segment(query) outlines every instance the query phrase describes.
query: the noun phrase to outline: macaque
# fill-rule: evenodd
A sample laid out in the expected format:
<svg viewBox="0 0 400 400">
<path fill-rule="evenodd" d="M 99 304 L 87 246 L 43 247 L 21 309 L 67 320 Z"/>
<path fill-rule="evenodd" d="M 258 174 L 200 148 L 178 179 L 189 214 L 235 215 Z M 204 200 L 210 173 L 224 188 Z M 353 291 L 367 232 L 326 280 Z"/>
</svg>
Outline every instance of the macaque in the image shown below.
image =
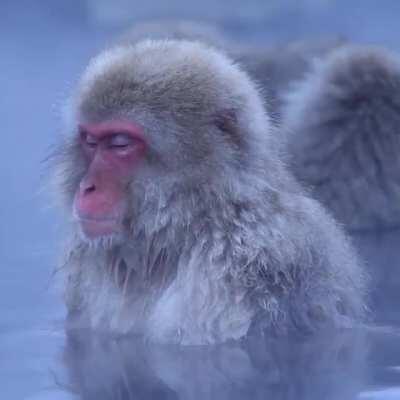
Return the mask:
<svg viewBox="0 0 400 400">
<path fill-rule="evenodd" d="M 371 297 L 371 305 L 377 315 L 375 319 L 382 322 L 393 321 L 397 311 L 396 304 L 400 282 L 398 273 L 399 259 L 398 245 L 400 234 L 400 57 L 382 48 L 363 46 L 347 46 L 333 52 L 330 56 L 316 64 L 305 79 L 297 84 L 287 96 L 283 114 L 284 130 L 288 132 L 288 140 L 292 171 L 310 190 L 312 194 L 326 206 L 351 234 L 362 255 L 368 262 L 374 286 Z"/>
<path fill-rule="evenodd" d="M 318 202 L 308 196 L 289 171 L 282 159 L 281 135 L 272 125 L 256 86 L 245 72 L 227 56 L 208 45 L 184 40 L 145 40 L 108 49 L 92 60 L 83 75 L 70 103 L 68 126 L 72 130 L 60 144 L 54 158 L 57 185 L 70 218 L 71 234 L 64 265 L 67 274 L 66 301 L 69 313 L 68 328 L 83 327 L 118 335 L 138 334 L 152 341 L 190 345 L 209 344 L 238 339 L 255 332 L 269 332 L 273 335 L 308 334 L 327 329 L 348 327 L 363 321 L 366 315 L 365 296 L 367 281 L 362 265 L 342 230 Z"/>
<path fill-rule="evenodd" d="M 289 133 L 289 143 L 293 169 L 297 177 L 313 188 L 313 192 L 349 230 L 373 230 L 400 226 L 400 188 L 399 183 L 400 161 L 399 155 L 400 137 L 398 130 L 400 123 L 400 59 L 394 55 L 383 49 L 365 47 L 347 46 L 334 52 L 324 61 L 316 64 L 313 71 L 288 94 L 284 116 L 285 128 Z"/>
</svg>

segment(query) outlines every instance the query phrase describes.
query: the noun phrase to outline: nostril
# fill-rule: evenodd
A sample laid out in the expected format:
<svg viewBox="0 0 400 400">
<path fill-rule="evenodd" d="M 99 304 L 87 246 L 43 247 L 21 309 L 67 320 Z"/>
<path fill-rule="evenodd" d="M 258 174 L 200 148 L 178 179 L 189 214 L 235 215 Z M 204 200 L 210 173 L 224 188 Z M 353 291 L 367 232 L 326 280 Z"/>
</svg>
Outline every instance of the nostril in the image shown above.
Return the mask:
<svg viewBox="0 0 400 400">
<path fill-rule="evenodd" d="M 93 184 L 91 184 L 84 188 L 84 194 L 89 194 L 95 191 L 96 190 L 96 186 Z"/>
<path fill-rule="evenodd" d="M 80 187 L 80 193 L 82 196 L 91 194 L 92 193 L 96 191 L 96 185 L 92 183 L 81 182 Z"/>
</svg>

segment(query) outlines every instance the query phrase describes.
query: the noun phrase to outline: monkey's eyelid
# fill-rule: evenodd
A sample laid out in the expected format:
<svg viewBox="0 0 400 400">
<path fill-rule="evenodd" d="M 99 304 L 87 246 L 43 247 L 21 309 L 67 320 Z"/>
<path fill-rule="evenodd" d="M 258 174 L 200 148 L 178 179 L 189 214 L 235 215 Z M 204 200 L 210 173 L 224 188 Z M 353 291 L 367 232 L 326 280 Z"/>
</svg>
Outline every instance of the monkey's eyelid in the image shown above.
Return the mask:
<svg viewBox="0 0 400 400">
<path fill-rule="evenodd" d="M 89 146 L 93 146 L 97 145 L 97 139 L 91 135 L 86 133 L 85 135 L 84 133 L 84 139 L 87 145 L 88 144 Z"/>
<path fill-rule="evenodd" d="M 129 135 L 121 133 L 122 134 L 116 134 L 112 136 L 110 140 L 109 145 L 113 147 L 125 147 L 133 144 L 133 140 Z"/>
</svg>

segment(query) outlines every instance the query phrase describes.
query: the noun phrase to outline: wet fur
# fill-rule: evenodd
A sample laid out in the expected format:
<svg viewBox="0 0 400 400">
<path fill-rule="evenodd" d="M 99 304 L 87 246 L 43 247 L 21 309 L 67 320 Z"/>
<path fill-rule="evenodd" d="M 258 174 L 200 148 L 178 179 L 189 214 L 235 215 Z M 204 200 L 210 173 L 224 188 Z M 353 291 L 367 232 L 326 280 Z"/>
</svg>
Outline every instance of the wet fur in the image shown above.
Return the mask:
<svg viewBox="0 0 400 400">
<path fill-rule="evenodd" d="M 194 344 L 214 343 L 242 337 L 255 328 L 282 334 L 293 332 L 312 332 L 323 328 L 347 326 L 364 318 L 365 277 L 357 257 L 343 232 L 316 201 L 308 197 L 290 174 L 281 160 L 280 133 L 274 130 L 264 110 L 260 96 L 247 74 L 226 57 L 208 46 L 185 41 L 145 41 L 134 45 L 125 45 L 106 51 L 91 62 L 82 79 L 72 104 L 76 118 L 97 121 L 112 118 L 130 118 L 144 126 L 150 148 L 142 171 L 131 183 L 128 194 L 131 206 L 124 237 L 89 244 L 77 233 L 72 235 L 66 254 L 67 285 L 66 296 L 71 326 L 84 324 L 96 329 L 118 333 L 139 333 L 155 341 Z M 84 164 L 72 136 L 61 146 L 55 161 L 60 190 L 69 209 L 74 191 L 84 173 Z"/>
</svg>

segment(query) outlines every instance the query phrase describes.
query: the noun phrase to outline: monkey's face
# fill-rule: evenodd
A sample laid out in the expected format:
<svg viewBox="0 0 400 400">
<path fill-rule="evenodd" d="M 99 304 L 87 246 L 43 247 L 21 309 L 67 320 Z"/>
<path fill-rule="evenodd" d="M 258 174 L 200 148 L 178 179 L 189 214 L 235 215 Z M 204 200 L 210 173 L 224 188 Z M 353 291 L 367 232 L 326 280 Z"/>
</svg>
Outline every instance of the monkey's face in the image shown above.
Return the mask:
<svg viewBox="0 0 400 400">
<path fill-rule="evenodd" d="M 79 126 L 78 140 L 82 155 L 85 160 L 86 172 L 79 184 L 75 194 L 73 207 L 74 215 L 79 222 L 83 233 L 89 238 L 94 238 L 119 234 L 123 229 L 123 223 L 127 210 L 127 202 L 126 189 L 142 160 L 146 151 L 146 142 L 139 127 L 125 121 L 112 121 Z"/>
<path fill-rule="evenodd" d="M 208 192 L 212 186 L 219 191 L 226 179 L 245 166 L 245 157 L 248 139 L 242 118 L 248 106 L 247 93 L 250 89 L 240 72 L 230 70 L 232 65 L 202 46 L 174 43 L 147 44 L 141 46 L 118 49 L 94 61 L 81 81 L 75 106 L 76 141 L 78 145 L 79 164 L 83 166 L 75 181 L 73 206 L 74 214 L 86 238 L 93 239 L 128 233 L 143 214 L 140 209 L 146 208 L 149 217 L 152 204 L 156 215 L 159 193 L 166 197 L 191 192 L 186 189 L 205 187 Z M 71 166 L 73 172 L 79 167 Z M 251 115 L 251 124 L 256 119 Z M 145 201 L 149 206 L 143 207 Z"/>
<path fill-rule="evenodd" d="M 209 184 L 216 175 L 217 164 L 214 160 L 215 153 L 221 145 L 217 140 L 213 148 L 208 141 L 207 136 L 212 128 L 208 126 L 208 132 L 202 132 L 195 138 L 191 137 L 195 130 L 187 127 L 183 128 L 175 118 L 132 113 L 123 117 L 105 116 L 95 122 L 86 118 L 77 122 L 76 143 L 78 147 L 81 169 L 79 180 L 76 184 L 73 202 L 73 214 L 85 238 L 91 240 L 107 237 L 125 237 L 134 226 L 142 208 L 146 208 L 151 204 L 155 209 L 160 191 L 169 192 L 188 189 L 188 186 L 198 188 L 204 184 Z M 220 162 L 228 154 L 228 150 L 218 158 Z M 163 193 L 167 197 L 174 193 Z"/>
</svg>

